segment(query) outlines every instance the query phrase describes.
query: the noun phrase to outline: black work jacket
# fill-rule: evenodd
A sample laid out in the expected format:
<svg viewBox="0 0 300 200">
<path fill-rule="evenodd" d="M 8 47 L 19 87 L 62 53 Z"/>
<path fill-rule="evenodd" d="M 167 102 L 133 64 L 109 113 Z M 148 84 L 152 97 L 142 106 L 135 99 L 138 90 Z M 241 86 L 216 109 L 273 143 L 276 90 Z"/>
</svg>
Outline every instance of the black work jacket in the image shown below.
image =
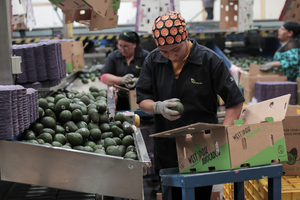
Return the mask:
<svg viewBox="0 0 300 200">
<path fill-rule="evenodd" d="M 191 40 L 193 44 L 191 51 L 177 79 L 175 78 L 171 60 L 164 58 L 158 49 L 153 50 L 145 60 L 141 72 L 139 80 L 136 87 L 137 97 L 137 104 L 146 99 L 151 99 L 155 101 L 162 101 L 173 98 L 179 98 L 184 107 L 184 112 L 178 120 L 170 121 L 159 114 L 155 114 L 155 129 L 156 133 L 188 125 L 199 122 L 212 123 L 218 123 L 217 114 L 217 110 L 219 105 L 217 95 L 218 95 L 224 100 L 226 108 L 236 105 L 244 101 L 244 98 L 229 70 L 223 59 L 213 51 L 199 44 L 195 41 Z"/>
</svg>

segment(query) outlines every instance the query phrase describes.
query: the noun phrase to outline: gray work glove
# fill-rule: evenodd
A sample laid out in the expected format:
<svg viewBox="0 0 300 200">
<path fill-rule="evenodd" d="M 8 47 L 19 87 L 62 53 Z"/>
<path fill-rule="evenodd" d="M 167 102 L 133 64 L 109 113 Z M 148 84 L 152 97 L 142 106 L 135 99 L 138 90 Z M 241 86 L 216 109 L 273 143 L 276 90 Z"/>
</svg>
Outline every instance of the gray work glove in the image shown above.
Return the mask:
<svg viewBox="0 0 300 200">
<path fill-rule="evenodd" d="M 173 121 L 178 119 L 182 116 L 180 116 L 178 111 L 172 110 L 168 108 L 172 107 L 176 107 L 178 105 L 175 102 L 180 100 L 176 98 L 172 98 L 164 101 L 159 101 L 155 102 L 154 107 L 155 114 L 162 114 L 164 118 L 169 119 L 167 120 Z"/>
<path fill-rule="evenodd" d="M 135 87 L 136 84 L 138 80 L 137 78 L 133 78 L 132 81 L 133 82 L 125 83 L 125 86 L 130 89 Z"/>
<path fill-rule="evenodd" d="M 260 70 L 263 71 L 267 71 L 272 69 L 273 67 L 273 63 L 271 62 L 264 64 L 259 67 Z"/>
<path fill-rule="evenodd" d="M 132 74 L 127 74 L 123 76 L 121 80 L 121 83 L 124 85 L 128 83 L 132 82 L 132 80 L 134 77 L 134 75 Z"/>
</svg>

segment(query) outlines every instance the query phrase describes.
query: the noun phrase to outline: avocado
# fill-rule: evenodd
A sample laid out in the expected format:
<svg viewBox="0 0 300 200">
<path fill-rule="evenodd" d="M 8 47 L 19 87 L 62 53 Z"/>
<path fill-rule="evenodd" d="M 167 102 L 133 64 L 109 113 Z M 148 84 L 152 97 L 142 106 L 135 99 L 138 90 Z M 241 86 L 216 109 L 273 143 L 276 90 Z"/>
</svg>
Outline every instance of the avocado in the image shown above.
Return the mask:
<svg viewBox="0 0 300 200">
<path fill-rule="evenodd" d="M 138 158 L 136 152 L 130 151 L 128 151 L 124 156 L 124 158 L 129 158 L 134 160 L 138 160 L 136 159 Z"/>
<path fill-rule="evenodd" d="M 110 130 L 111 128 L 111 133 L 112 131 L 115 137 L 123 138 L 124 136 L 124 131 L 122 129 L 115 125 L 111 125 Z"/>
<path fill-rule="evenodd" d="M 60 122 L 63 124 L 68 121 L 71 121 L 72 119 L 72 115 L 71 111 L 67 110 L 63 110 L 59 115 Z"/>
<path fill-rule="evenodd" d="M 61 143 L 57 141 L 53 141 L 51 144 L 53 145 L 51 146 L 62 147 L 62 144 Z"/>
<path fill-rule="evenodd" d="M 55 113 L 50 109 L 48 107 L 45 111 L 45 116 L 49 116 L 56 120 L 57 120 Z"/>
<path fill-rule="evenodd" d="M 74 146 L 81 145 L 83 141 L 83 138 L 81 134 L 80 133 L 70 132 L 71 133 L 67 133 L 66 136 L 67 141 L 73 145 Z"/>
<path fill-rule="evenodd" d="M 63 146 L 66 142 L 66 138 L 63 134 L 59 133 L 58 134 L 54 134 L 56 135 L 54 136 L 53 141 L 57 141 L 61 143 Z M 52 145 L 54 146 L 53 143 Z"/>
<path fill-rule="evenodd" d="M 89 122 L 90 124 L 90 120 L 89 115 L 83 115 L 82 118 L 82 120 L 88 124 Z"/>
<path fill-rule="evenodd" d="M 104 133 L 102 132 L 107 132 L 111 131 L 110 127 L 108 123 L 102 123 L 99 128 L 100 128 L 101 132 Z"/>
<path fill-rule="evenodd" d="M 39 108 L 40 107 L 44 109 L 42 110 L 46 110 L 48 107 L 48 101 L 47 100 L 43 98 L 39 98 L 38 101 Z"/>
<path fill-rule="evenodd" d="M 132 136 L 130 135 L 126 135 L 122 140 L 122 145 L 125 145 L 123 146 L 128 147 L 130 145 L 134 145 L 134 140 Z"/>
<path fill-rule="evenodd" d="M 107 155 L 118 156 L 120 157 L 121 156 L 119 148 L 116 146 L 108 146 L 106 150 L 106 153 Z"/>
<path fill-rule="evenodd" d="M 101 139 L 102 135 L 101 131 L 99 130 L 101 129 L 93 128 L 95 129 L 91 129 L 90 132 L 90 137 L 91 137 L 93 141 L 97 141 Z"/>
<path fill-rule="evenodd" d="M 87 123 L 83 121 L 80 121 L 75 125 L 79 128 L 88 128 L 88 124 Z"/>
<path fill-rule="evenodd" d="M 179 116 L 180 114 L 181 116 L 184 111 L 184 107 L 182 103 L 178 101 L 174 102 L 178 105 L 175 107 L 171 107 L 168 109 L 174 110 L 179 112 Z"/>
<path fill-rule="evenodd" d="M 124 113 L 120 112 L 117 112 L 116 114 L 115 112 L 114 121 L 121 121 L 122 124 L 125 120 L 126 122 L 126 117 Z"/>
<path fill-rule="evenodd" d="M 56 114 L 60 114 L 63 110 L 68 110 L 70 105 L 70 101 L 66 98 L 63 98 L 59 99 L 57 103 L 55 105 L 55 112 Z"/>
<path fill-rule="evenodd" d="M 61 133 L 61 134 L 65 134 L 66 132 L 64 128 L 65 127 L 63 127 L 60 125 L 56 125 L 55 132 L 56 134 Z"/>
<path fill-rule="evenodd" d="M 107 147 L 112 146 L 112 145 L 115 146 L 117 145 L 115 140 L 112 138 L 108 137 L 104 139 L 104 148 L 107 149 Z"/>
<path fill-rule="evenodd" d="M 40 122 L 44 127 L 45 128 L 50 128 L 54 130 L 56 126 L 56 120 L 53 118 L 49 116 L 47 116 L 43 117 L 40 121 Z"/>
<path fill-rule="evenodd" d="M 87 107 L 90 103 L 90 98 L 89 100 L 88 96 L 85 95 L 81 97 L 80 99 Z"/>
<path fill-rule="evenodd" d="M 51 144 L 53 140 L 53 138 L 51 134 L 46 132 L 42 133 L 36 138 L 41 139 L 42 139 L 46 142 L 44 143 L 50 143 Z"/>
<path fill-rule="evenodd" d="M 76 132 L 81 134 L 84 140 L 89 138 L 90 136 L 90 131 L 86 128 L 79 128 Z"/>
<path fill-rule="evenodd" d="M 42 109 L 44 108 L 39 107 L 38 110 L 39 114 L 39 118 L 42 118 L 45 114 L 44 110 Z"/>
<path fill-rule="evenodd" d="M 23 137 L 24 140 L 27 140 L 36 139 L 36 137 L 35 133 L 31 130 L 27 130 L 24 132 L 25 134 Z"/>
<path fill-rule="evenodd" d="M 66 132 L 75 132 L 79 129 L 78 128 L 74 122 L 72 121 L 67 121 L 64 125 L 64 130 L 65 128 Z"/>
<path fill-rule="evenodd" d="M 50 133 L 53 138 L 55 134 L 55 131 L 53 129 L 49 128 L 45 128 L 43 129 L 38 133 L 40 134 L 45 132 Z"/>
<path fill-rule="evenodd" d="M 135 132 L 134 131 L 134 130 L 132 126 L 129 122 L 125 121 L 122 123 L 122 130 L 123 130 L 125 135 L 130 135 Z"/>
<path fill-rule="evenodd" d="M 111 132 L 103 132 L 102 135 L 102 139 L 104 139 L 108 137 L 112 138 L 113 137 L 113 133 Z"/>
<path fill-rule="evenodd" d="M 56 104 L 60 99 L 65 98 L 67 98 L 62 94 L 57 94 L 54 99 L 54 103 Z"/>
<path fill-rule="evenodd" d="M 106 114 L 102 114 L 100 115 L 99 116 L 101 124 L 102 123 L 109 123 L 109 116 Z"/>
<path fill-rule="evenodd" d="M 106 155 L 106 153 L 104 149 L 97 149 L 93 152 L 96 153 Z"/>
<path fill-rule="evenodd" d="M 88 129 L 90 130 L 94 128 L 95 128 L 99 129 L 99 125 L 92 122 L 91 121 L 88 125 Z M 102 132 L 102 131 L 100 128 L 101 132 Z"/>
<path fill-rule="evenodd" d="M 82 121 L 82 118 L 83 114 L 81 110 L 82 109 L 75 109 L 72 113 L 72 118 L 75 123 L 80 122 L 78 121 Z"/>
<path fill-rule="evenodd" d="M 88 112 L 88 114 L 90 118 L 92 121 L 92 122 L 97 123 L 99 123 L 100 120 L 98 111 L 94 108 L 91 108 Z"/>
</svg>

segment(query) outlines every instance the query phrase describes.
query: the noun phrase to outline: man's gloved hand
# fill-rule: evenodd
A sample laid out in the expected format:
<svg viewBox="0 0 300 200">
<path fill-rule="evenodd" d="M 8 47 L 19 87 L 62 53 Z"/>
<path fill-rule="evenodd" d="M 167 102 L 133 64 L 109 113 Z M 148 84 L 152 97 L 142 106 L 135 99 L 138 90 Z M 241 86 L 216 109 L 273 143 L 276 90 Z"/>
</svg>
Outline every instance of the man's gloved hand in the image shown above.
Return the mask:
<svg viewBox="0 0 300 200">
<path fill-rule="evenodd" d="M 138 78 L 134 78 L 133 77 L 132 82 L 126 83 L 125 84 L 126 87 L 130 89 L 135 87 L 136 84 L 138 80 Z"/>
<path fill-rule="evenodd" d="M 182 116 L 180 116 L 178 111 L 175 111 L 168 108 L 172 107 L 176 107 L 178 105 L 175 102 L 180 100 L 176 98 L 172 98 L 164 101 L 159 101 L 155 102 L 154 107 L 155 114 L 162 114 L 164 118 L 169 119 L 167 120 L 173 121 L 178 119 Z"/>
<path fill-rule="evenodd" d="M 263 71 L 267 71 L 272 69 L 273 67 L 273 63 L 271 62 L 264 64 L 259 67 L 260 70 Z"/>
<path fill-rule="evenodd" d="M 135 77 L 134 76 L 133 74 L 127 74 L 123 76 L 121 80 L 121 83 L 124 84 L 124 85 L 129 83 L 133 81 L 131 80 Z"/>
</svg>

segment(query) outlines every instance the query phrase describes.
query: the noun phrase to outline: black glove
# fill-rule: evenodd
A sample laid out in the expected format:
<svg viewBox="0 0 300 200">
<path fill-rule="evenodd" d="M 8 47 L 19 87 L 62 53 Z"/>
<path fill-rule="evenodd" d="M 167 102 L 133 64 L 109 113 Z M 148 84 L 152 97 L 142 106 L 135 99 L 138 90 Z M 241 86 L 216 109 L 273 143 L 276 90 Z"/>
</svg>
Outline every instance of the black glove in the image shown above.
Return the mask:
<svg viewBox="0 0 300 200">
<path fill-rule="evenodd" d="M 180 100 L 176 98 L 172 98 L 174 99 L 171 99 L 163 101 L 159 101 L 155 102 L 154 107 L 155 114 L 162 114 L 164 118 L 169 119 L 167 120 L 173 121 L 178 119 L 182 116 L 180 116 L 178 111 L 172 110 L 168 108 L 172 107 L 176 107 L 178 105 L 175 102 Z"/>
<path fill-rule="evenodd" d="M 264 64 L 259 67 L 260 70 L 263 71 L 267 71 L 272 69 L 273 67 L 273 63 L 271 62 Z"/>
</svg>

